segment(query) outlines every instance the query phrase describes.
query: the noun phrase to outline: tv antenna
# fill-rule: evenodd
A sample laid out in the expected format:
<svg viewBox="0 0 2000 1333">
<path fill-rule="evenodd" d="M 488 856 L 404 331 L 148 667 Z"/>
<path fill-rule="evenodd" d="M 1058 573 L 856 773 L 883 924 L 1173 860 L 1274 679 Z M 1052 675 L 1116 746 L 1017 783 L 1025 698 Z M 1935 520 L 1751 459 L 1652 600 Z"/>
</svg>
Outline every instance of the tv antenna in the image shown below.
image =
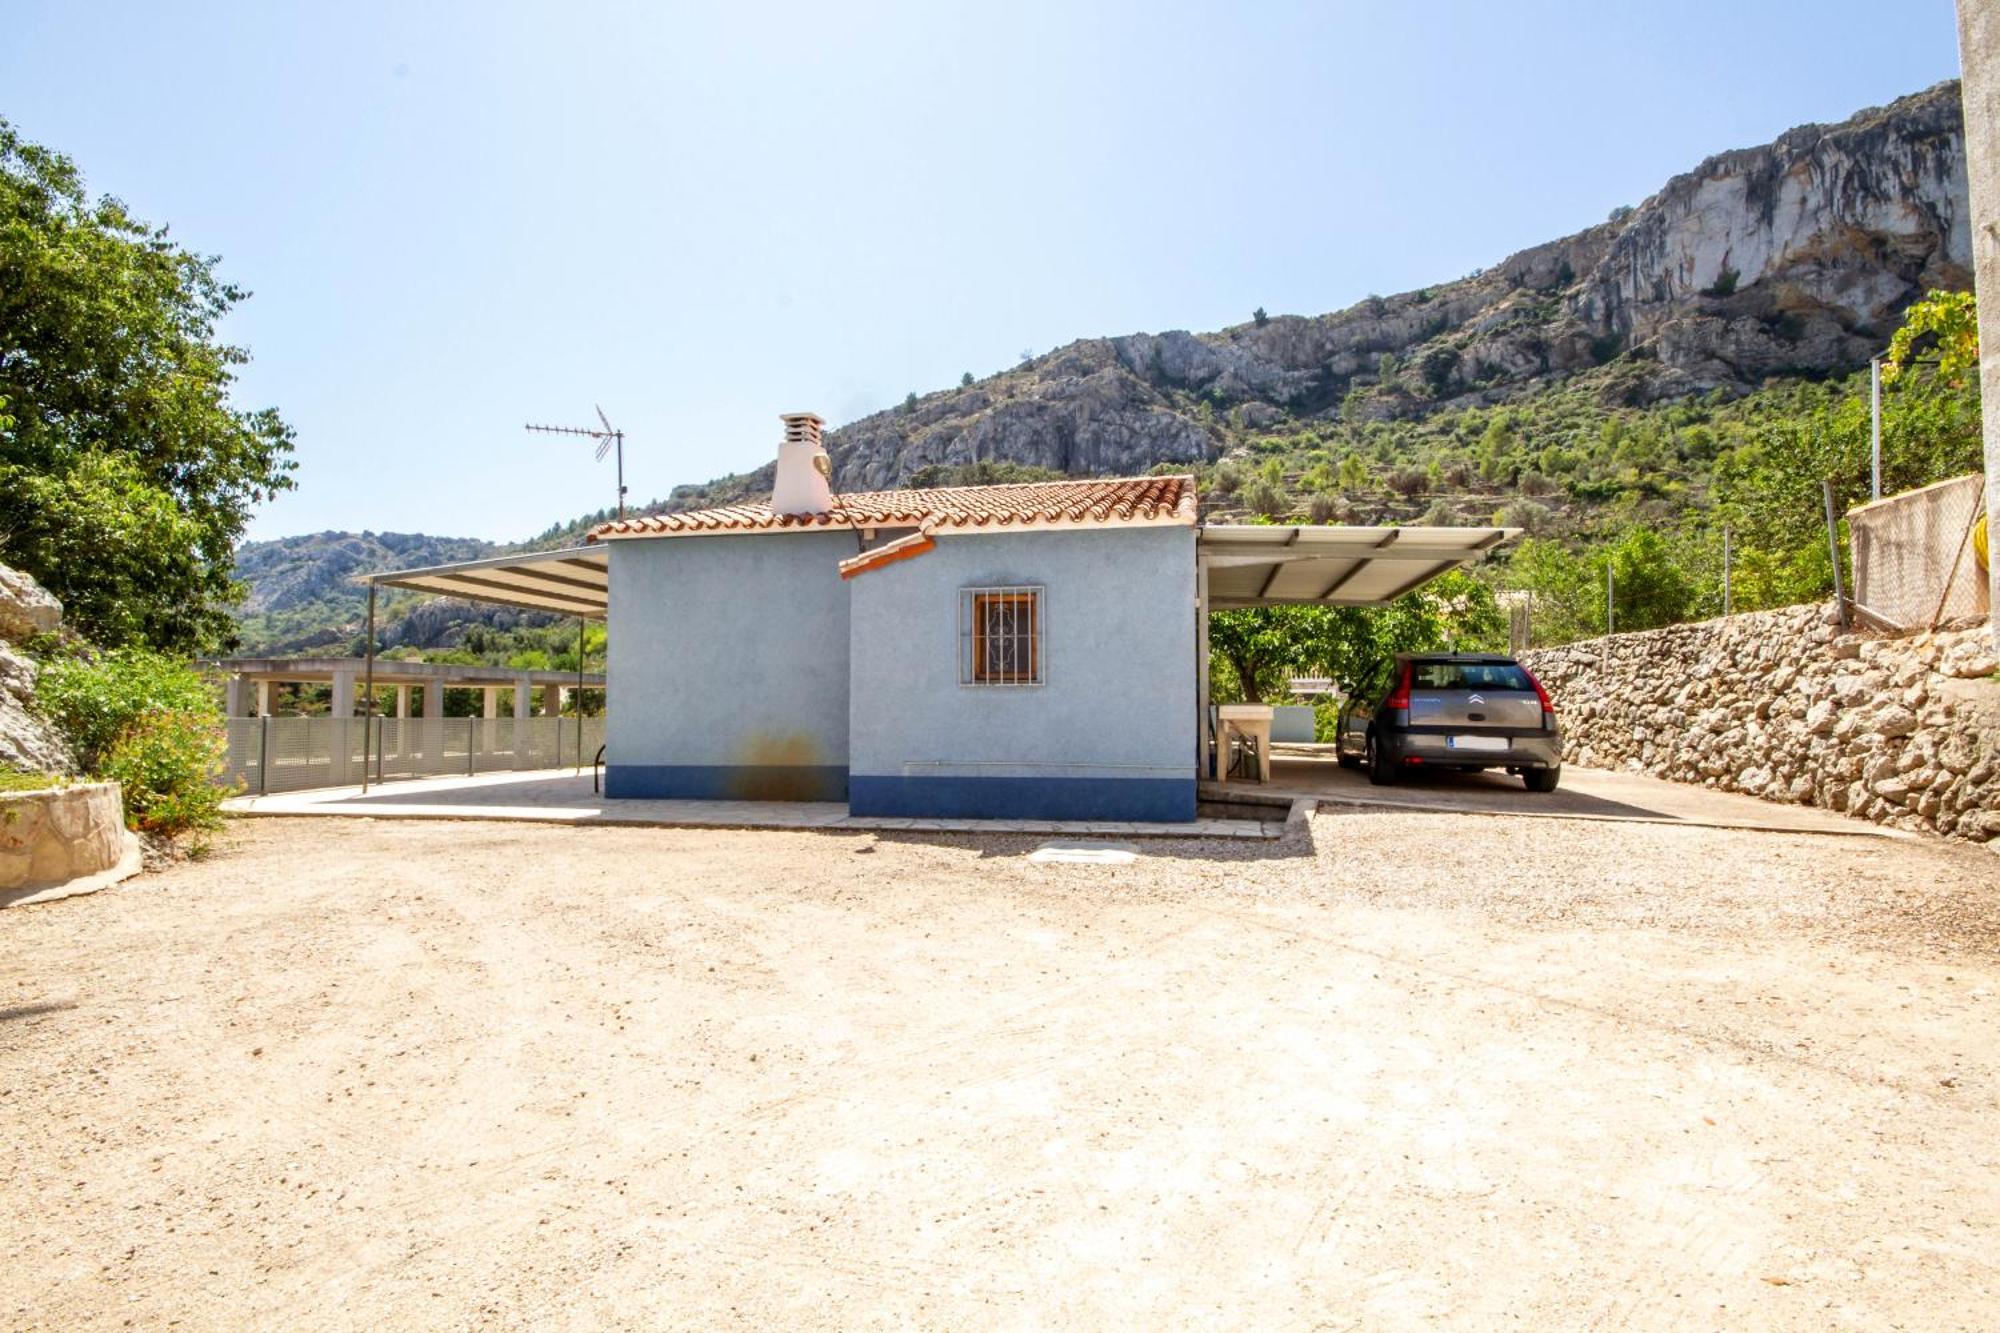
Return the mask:
<svg viewBox="0 0 2000 1333">
<path fill-rule="evenodd" d="M 616 450 L 617 490 L 617 518 L 624 519 L 626 488 L 623 478 L 623 431 L 613 427 L 600 406 L 594 406 L 603 429 L 576 428 L 528 423 L 524 429 L 534 432 L 580 436 L 594 439 L 599 442 L 594 457 L 601 462 L 609 451 Z"/>
</svg>

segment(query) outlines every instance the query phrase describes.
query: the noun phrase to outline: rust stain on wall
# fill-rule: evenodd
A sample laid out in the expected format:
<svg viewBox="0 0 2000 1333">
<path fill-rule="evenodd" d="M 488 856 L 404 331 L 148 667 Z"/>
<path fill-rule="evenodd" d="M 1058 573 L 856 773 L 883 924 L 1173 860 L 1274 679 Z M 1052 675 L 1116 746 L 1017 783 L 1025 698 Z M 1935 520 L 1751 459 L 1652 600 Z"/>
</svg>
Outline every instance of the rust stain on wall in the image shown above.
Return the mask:
<svg viewBox="0 0 2000 1333">
<path fill-rule="evenodd" d="M 755 734 L 744 745 L 731 793 L 737 800 L 813 800 L 818 792 L 816 770 L 827 762 L 816 739 L 805 733 Z"/>
</svg>

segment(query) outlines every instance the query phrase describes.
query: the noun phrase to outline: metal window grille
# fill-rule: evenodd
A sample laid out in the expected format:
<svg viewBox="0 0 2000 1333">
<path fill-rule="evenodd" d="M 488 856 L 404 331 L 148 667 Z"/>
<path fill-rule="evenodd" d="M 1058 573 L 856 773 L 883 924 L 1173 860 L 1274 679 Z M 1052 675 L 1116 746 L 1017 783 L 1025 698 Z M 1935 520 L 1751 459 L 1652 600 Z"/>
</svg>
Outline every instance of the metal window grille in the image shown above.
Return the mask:
<svg viewBox="0 0 2000 1333">
<path fill-rule="evenodd" d="M 960 598 L 960 684 L 971 686 L 1028 686 L 1044 684 L 1043 634 L 1045 625 L 1043 588 L 1030 586 L 963 588 Z"/>
</svg>

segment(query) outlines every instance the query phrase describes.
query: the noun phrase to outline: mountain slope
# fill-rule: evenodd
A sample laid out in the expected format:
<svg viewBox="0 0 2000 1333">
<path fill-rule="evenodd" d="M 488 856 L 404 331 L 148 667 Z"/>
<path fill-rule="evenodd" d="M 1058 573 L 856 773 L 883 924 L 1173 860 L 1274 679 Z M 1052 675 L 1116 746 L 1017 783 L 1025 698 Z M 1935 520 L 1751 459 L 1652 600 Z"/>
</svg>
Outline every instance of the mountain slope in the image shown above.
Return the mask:
<svg viewBox="0 0 2000 1333">
<path fill-rule="evenodd" d="M 1764 146 L 1721 153 L 1671 181 L 1637 208 L 1454 281 L 1316 316 L 1272 316 L 1212 333 L 1171 332 L 1082 339 L 981 381 L 857 420 L 828 436 L 839 488 L 879 490 L 979 460 L 1083 475 L 1145 472 L 1161 464 L 1201 466 L 1275 436 L 1427 422 L 1495 405 L 1581 395 L 1612 410 L 1709 395 L 1741 396 L 1772 380 L 1820 379 L 1853 371 L 1881 348 L 1906 306 L 1928 288 L 1970 285 L 1963 121 L 1957 83 L 1945 83 L 1832 126 L 1802 125 Z M 245 638 L 266 647 L 272 633 L 355 632 L 360 603 L 333 588 L 341 573 L 428 562 L 392 545 L 433 539 L 325 534 L 244 547 L 238 572 L 253 584 Z M 691 508 L 769 491 L 770 467 L 677 490 L 647 510 Z M 536 545 L 581 534 L 581 523 L 553 527 Z M 450 636 L 450 622 L 436 621 L 409 639 Z M 312 572 L 322 553 L 332 573 Z"/>
</svg>

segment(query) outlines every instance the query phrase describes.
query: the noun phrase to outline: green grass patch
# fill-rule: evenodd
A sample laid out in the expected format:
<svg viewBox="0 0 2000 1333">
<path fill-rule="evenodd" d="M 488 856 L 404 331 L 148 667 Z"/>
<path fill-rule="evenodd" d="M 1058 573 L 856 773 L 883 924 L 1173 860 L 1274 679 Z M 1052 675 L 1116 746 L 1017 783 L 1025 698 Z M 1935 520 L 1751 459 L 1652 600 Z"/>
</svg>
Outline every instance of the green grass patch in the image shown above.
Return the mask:
<svg viewBox="0 0 2000 1333">
<path fill-rule="evenodd" d="M 67 785 L 72 779 L 63 775 L 41 773 L 10 768 L 0 768 L 0 794 L 10 794 L 56 788 Z"/>
</svg>

